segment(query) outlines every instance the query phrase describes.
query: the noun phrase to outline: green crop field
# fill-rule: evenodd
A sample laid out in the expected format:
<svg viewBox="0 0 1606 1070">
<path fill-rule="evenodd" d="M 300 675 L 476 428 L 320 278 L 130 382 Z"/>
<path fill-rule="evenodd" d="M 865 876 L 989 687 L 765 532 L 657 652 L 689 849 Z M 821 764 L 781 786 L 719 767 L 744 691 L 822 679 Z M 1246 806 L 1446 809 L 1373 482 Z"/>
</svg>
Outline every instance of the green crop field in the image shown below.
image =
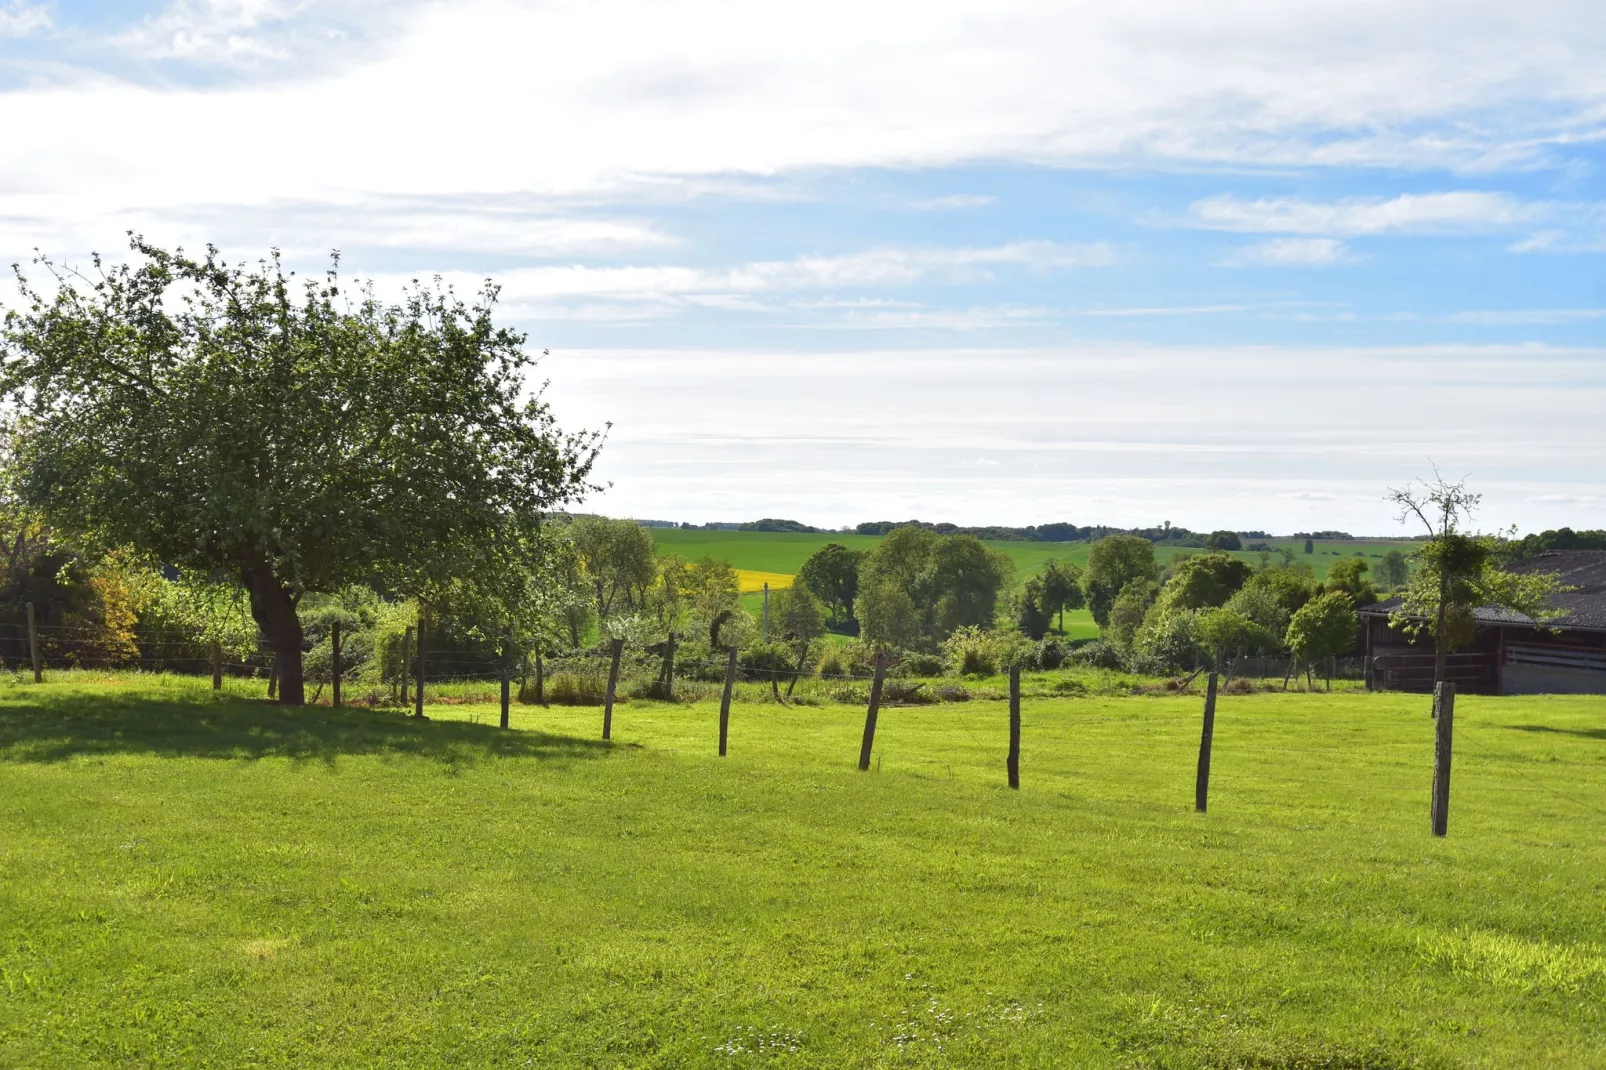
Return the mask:
<svg viewBox="0 0 1606 1070">
<path fill-rule="evenodd" d="M 427 723 L 383 711 L 286 710 L 189 682 L 0 684 L 0 1066 L 15 1067 L 160 1066 L 633 1067 L 1598 1067 L 1606 1064 L 1606 709 L 1600 698 L 1461 699 L 1450 839 L 1426 834 L 1432 727 L 1422 697 L 1357 693 L 1225 696 L 1218 715 L 1210 813 L 1192 812 L 1197 696 L 1028 700 L 1020 792 L 1003 785 L 1004 705 L 989 701 L 884 710 L 872 772 L 855 770 L 862 708 L 739 703 L 728 758 L 716 758 L 714 707 L 633 701 L 616 710 L 616 740 L 600 743 L 598 709 L 516 707 L 511 733 L 492 727 L 492 706 L 431 706 Z"/>
</svg>

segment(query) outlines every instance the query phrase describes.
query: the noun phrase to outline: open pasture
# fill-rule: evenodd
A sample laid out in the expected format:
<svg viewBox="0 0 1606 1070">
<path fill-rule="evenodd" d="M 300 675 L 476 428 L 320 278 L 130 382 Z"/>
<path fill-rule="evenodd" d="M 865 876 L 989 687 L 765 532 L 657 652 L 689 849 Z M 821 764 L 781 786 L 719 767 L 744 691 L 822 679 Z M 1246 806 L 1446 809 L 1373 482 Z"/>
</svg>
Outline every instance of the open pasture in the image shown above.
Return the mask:
<svg viewBox="0 0 1606 1070">
<path fill-rule="evenodd" d="M 1350 694 L 1225 696 L 1218 712 L 1210 813 L 1192 812 L 1200 701 L 1196 696 L 1030 700 L 1024 709 L 1023 790 L 1003 787 L 1004 704 L 988 701 L 884 710 L 871 773 L 856 772 L 862 708 L 741 703 L 733 712 L 731 757 L 715 757 L 715 707 L 634 701 L 617 708 L 613 744 L 598 741 L 599 709 L 515 707 L 512 732 L 494 728 L 495 707 L 431 706 L 425 723 L 388 711 L 275 708 L 252 698 L 130 678 L 120 683 L 0 685 L 0 1066 L 589 1066 L 1592 1067 L 1606 1059 L 1606 707 L 1598 698 L 1461 699 L 1450 839 L 1426 834 L 1432 729 L 1422 696 Z"/>
</svg>

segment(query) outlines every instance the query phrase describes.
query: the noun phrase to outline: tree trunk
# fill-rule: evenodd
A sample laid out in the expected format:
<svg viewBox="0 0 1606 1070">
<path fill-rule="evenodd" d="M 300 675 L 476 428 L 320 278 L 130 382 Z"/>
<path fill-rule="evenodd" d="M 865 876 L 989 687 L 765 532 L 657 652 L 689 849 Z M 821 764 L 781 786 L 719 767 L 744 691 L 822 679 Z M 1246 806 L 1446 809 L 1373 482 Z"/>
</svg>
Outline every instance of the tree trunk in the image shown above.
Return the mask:
<svg viewBox="0 0 1606 1070">
<path fill-rule="evenodd" d="M 302 650 L 303 632 L 296 610 L 296 600 L 273 573 L 271 566 L 264 562 L 243 568 L 241 578 L 250 598 L 252 615 L 274 654 L 278 680 L 277 701 L 283 705 L 300 706 L 305 704 Z"/>
<path fill-rule="evenodd" d="M 786 693 L 786 698 L 791 698 L 796 684 L 805 669 L 810 645 L 806 641 L 801 644 L 797 668 L 790 679 Z"/>
</svg>

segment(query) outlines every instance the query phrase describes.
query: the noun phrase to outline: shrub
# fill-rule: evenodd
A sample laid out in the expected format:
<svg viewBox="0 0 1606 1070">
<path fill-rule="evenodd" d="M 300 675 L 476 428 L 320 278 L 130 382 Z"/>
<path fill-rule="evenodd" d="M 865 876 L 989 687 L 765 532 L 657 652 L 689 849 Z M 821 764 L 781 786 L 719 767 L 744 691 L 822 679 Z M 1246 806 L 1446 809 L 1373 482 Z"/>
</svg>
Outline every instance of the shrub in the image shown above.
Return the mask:
<svg viewBox="0 0 1606 1070">
<path fill-rule="evenodd" d="M 938 696 L 926 691 L 924 681 L 904 681 L 888 680 L 883 684 L 882 695 L 882 702 L 888 704 L 898 703 L 907 704 L 930 704 L 939 701 Z"/>
<path fill-rule="evenodd" d="M 936 689 L 936 695 L 943 702 L 962 702 L 971 700 L 971 694 L 966 688 L 956 685 L 944 685 Z"/>
<path fill-rule="evenodd" d="M 942 652 L 951 673 L 963 676 L 992 676 L 1009 663 L 1009 659 L 1023 641 L 1018 634 L 984 630 L 973 625 L 955 630 L 942 644 Z"/>
<path fill-rule="evenodd" d="M 944 670 L 943 658 L 935 654 L 915 652 L 903 652 L 897 667 L 897 675 L 905 677 L 922 677 L 941 676 Z"/>
<path fill-rule="evenodd" d="M 1061 667 L 1066 661 L 1068 654 L 1066 647 L 1059 639 L 1045 638 L 1034 644 L 1029 657 L 1030 665 L 1042 670 L 1052 670 Z"/>
<path fill-rule="evenodd" d="M 554 675 L 546 681 L 546 697 L 549 703 L 560 705 L 589 706 L 603 705 L 605 699 L 606 680 L 569 671 L 563 671 Z"/>
<path fill-rule="evenodd" d="M 1078 646 L 1071 654 L 1068 660 L 1073 664 L 1102 669 L 1118 670 L 1124 667 L 1124 659 L 1120 651 L 1115 646 L 1098 640 Z"/>
</svg>

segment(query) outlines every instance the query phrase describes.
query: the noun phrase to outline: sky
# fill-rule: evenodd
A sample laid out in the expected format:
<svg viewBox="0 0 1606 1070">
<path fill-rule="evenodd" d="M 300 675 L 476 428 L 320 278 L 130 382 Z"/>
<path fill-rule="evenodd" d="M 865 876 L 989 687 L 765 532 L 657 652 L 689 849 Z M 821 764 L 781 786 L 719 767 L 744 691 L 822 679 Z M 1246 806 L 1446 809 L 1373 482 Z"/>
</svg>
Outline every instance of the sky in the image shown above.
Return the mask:
<svg viewBox="0 0 1606 1070">
<path fill-rule="evenodd" d="M 824 526 L 909 517 L 977 524 L 1071 523 L 1401 534 L 1385 490 L 1438 470 L 1484 493 L 1483 528 L 1606 528 L 1606 6 L 1595 0 L 1335 0 L 870 2 L 351 0 L 0 0 L 0 263 L 125 256 L 127 234 L 252 260 L 277 247 L 302 271 L 321 271 L 330 253 L 385 292 L 434 277 L 468 294 L 495 279 L 503 318 L 545 351 L 546 396 L 564 427 L 610 428 L 597 475 L 609 486 L 587 506 L 611 514 L 694 522 L 786 517 Z"/>
</svg>

